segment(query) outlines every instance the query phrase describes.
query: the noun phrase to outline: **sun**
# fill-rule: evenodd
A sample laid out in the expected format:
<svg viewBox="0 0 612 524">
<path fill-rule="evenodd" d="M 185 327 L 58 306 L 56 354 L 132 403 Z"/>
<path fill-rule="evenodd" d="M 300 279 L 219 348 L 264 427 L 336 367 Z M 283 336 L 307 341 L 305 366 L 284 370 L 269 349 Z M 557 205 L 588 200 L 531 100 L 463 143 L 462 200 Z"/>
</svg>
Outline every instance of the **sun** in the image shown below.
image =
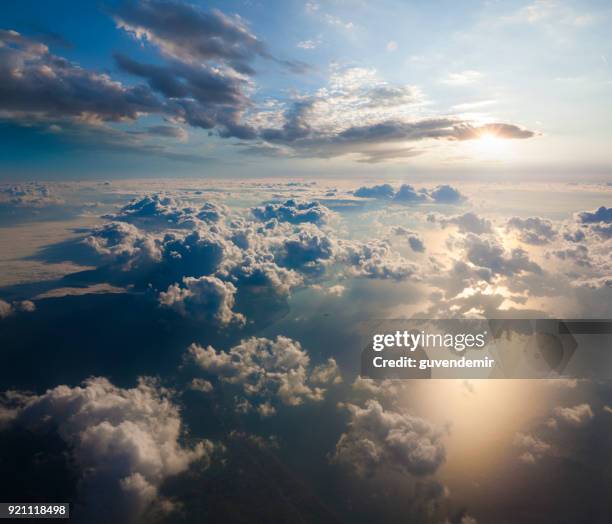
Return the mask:
<svg viewBox="0 0 612 524">
<path fill-rule="evenodd" d="M 496 134 L 491 132 L 483 132 L 473 143 L 473 147 L 477 153 L 484 157 L 489 157 L 501 155 L 506 150 L 507 141 Z"/>
</svg>

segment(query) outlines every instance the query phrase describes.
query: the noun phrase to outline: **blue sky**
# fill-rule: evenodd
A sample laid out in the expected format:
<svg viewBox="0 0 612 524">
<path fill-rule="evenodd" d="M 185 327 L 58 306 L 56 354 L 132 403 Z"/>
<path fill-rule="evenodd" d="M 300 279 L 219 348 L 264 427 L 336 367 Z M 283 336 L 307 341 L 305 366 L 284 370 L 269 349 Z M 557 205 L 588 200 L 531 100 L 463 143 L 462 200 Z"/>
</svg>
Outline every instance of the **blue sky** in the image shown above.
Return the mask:
<svg viewBox="0 0 612 524">
<path fill-rule="evenodd" d="M 339 0 L 315 2 L 146 2 L 9 2 L 0 17 L 3 32 L 0 63 L 10 80 L 0 92 L 0 135 L 6 147 L 0 167 L 3 179 L 147 176 L 214 176 L 306 174 L 310 175 L 454 172 L 558 173 L 579 176 L 606 176 L 610 168 L 610 42 L 606 35 L 611 9 L 605 2 L 536 1 L 508 2 L 368 2 Z M 161 89 L 151 77 L 151 66 L 181 93 Z M 117 105 L 117 111 L 99 108 L 99 104 Z M 242 54 L 238 63 L 231 56 L 236 49 Z M 193 33 L 185 33 L 184 23 L 192 24 Z M 57 65 L 65 58 L 70 67 Z M 215 33 L 221 26 L 231 32 Z"/>
</svg>

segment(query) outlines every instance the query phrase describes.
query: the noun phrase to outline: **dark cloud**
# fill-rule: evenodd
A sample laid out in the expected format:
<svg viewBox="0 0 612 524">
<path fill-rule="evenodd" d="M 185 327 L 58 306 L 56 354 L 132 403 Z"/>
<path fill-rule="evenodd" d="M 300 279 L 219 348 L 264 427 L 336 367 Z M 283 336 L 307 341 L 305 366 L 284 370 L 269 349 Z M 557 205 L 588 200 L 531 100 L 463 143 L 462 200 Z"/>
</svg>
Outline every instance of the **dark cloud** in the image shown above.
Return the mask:
<svg viewBox="0 0 612 524">
<path fill-rule="evenodd" d="M 526 139 L 534 137 L 536 133 L 532 131 L 524 129 L 512 124 L 502 123 L 493 123 L 480 126 L 473 126 L 469 124 L 463 124 L 455 126 L 451 139 L 462 140 L 468 140 L 477 139 L 485 135 L 491 135 L 498 138 L 507 139 Z"/>
<path fill-rule="evenodd" d="M 428 194 L 426 189 L 423 188 L 417 191 L 412 185 L 406 184 L 402 184 L 394 196 L 394 200 L 397 202 L 406 203 L 422 203 L 430 201 L 430 198 Z"/>
<path fill-rule="evenodd" d="M 67 118 L 118 122 L 125 119 L 134 120 L 141 114 L 164 112 L 164 107 L 147 86 L 125 86 L 103 74 L 99 74 L 80 67 L 61 57 L 51 54 L 46 46 L 26 38 L 14 31 L 0 31 L 0 75 L 3 80 L 0 84 L 0 105 L 4 118 L 15 119 L 22 121 L 29 119 L 62 120 Z"/>
<path fill-rule="evenodd" d="M 426 420 L 399 411 L 385 410 L 377 400 L 368 400 L 364 408 L 350 403 L 340 406 L 347 409 L 350 416 L 349 429 L 342 434 L 331 457 L 332 462 L 348 465 L 356 470 L 361 476 L 372 476 L 379 468 L 394 469 L 404 473 L 420 476 L 434 473 L 445 460 L 445 449 L 441 441 L 443 433 Z"/>
<path fill-rule="evenodd" d="M 137 38 L 151 43 L 158 47 L 164 55 L 188 64 L 195 64 L 205 62 L 215 62 L 227 64 L 240 73 L 252 75 L 254 70 L 251 64 L 256 57 L 269 59 L 273 58 L 262 41 L 255 36 L 239 16 L 228 16 L 216 9 L 207 11 L 188 3 L 175 0 L 130 0 L 122 3 L 112 14 L 120 27 L 134 34 Z"/>
<path fill-rule="evenodd" d="M 407 238 L 409 244 L 412 250 L 416 252 L 425 252 L 425 246 L 422 239 L 419 234 L 413 231 L 407 229 L 402 226 L 396 226 L 392 228 L 392 232 L 396 235 L 402 236 Z"/>
<path fill-rule="evenodd" d="M 268 220 L 275 219 L 281 222 L 288 222 L 294 224 L 304 223 L 306 222 L 320 224 L 327 222 L 332 216 L 332 212 L 327 208 L 318 202 L 300 201 L 291 199 L 281 203 L 270 203 L 263 206 L 252 208 L 253 215 L 260 220 Z"/>
<path fill-rule="evenodd" d="M 472 234 L 468 234 L 464 241 L 466 259 L 477 267 L 488 269 L 494 274 L 510 276 L 524 272 L 528 272 L 538 274 L 542 273 L 542 268 L 537 264 L 529 259 L 528 253 L 524 250 L 519 248 L 515 248 L 508 252 L 500 245 L 494 241 Z"/>
<path fill-rule="evenodd" d="M 22 427 L 32 432 L 47 434 L 55 431 L 68 446 L 74 464 L 79 470 L 79 491 L 81 504 L 74 508 L 80 520 L 91 522 L 136 522 L 151 505 L 162 503 L 157 490 L 165 479 L 186 470 L 195 460 L 206 464 L 214 448 L 210 441 L 200 441 L 190 448 L 179 442 L 184 435 L 179 410 L 169 397 L 168 392 L 150 380 L 141 380 L 137 387 L 130 389 L 116 387 L 104 378 L 89 378 L 80 386 L 72 387 L 61 385 L 47 391 L 41 395 L 13 392 L 10 399 L 18 405 L 9 411 L 10 426 Z M 172 510 L 171 501 L 165 501 L 166 510 Z"/>
<path fill-rule="evenodd" d="M 428 193 L 434 202 L 444 204 L 457 204 L 463 202 L 466 198 L 455 188 L 449 185 L 441 185 L 436 187 Z"/>
<path fill-rule="evenodd" d="M 359 197 L 366 198 L 380 198 L 378 199 L 392 198 L 396 192 L 390 184 L 383 184 L 369 187 L 365 186 L 361 187 L 354 191 L 354 195 Z"/>
<path fill-rule="evenodd" d="M 483 234 L 492 233 L 492 224 L 490 220 L 479 216 L 472 212 L 467 212 L 461 215 L 447 216 L 433 213 L 427 214 L 427 220 L 430 222 L 434 222 L 438 223 L 443 227 L 450 225 L 456 225 L 461 233 L 473 233 L 478 235 Z"/>
<path fill-rule="evenodd" d="M 507 225 L 507 229 L 518 231 L 520 240 L 528 244 L 537 245 L 541 245 L 549 243 L 557 237 L 557 232 L 552 222 L 548 220 L 537 217 L 531 217 L 524 219 L 517 217 L 513 217 L 508 220 Z"/>
<path fill-rule="evenodd" d="M 164 225 L 172 224 L 184 227 L 193 227 L 198 220 L 206 222 L 218 222 L 229 211 L 223 206 L 213 202 L 206 202 L 198 208 L 186 205 L 167 195 L 158 193 L 147 195 L 139 199 L 134 199 L 129 203 L 121 208 L 119 212 L 107 215 L 106 218 L 124 221 L 142 221 L 155 220 Z"/>
</svg>

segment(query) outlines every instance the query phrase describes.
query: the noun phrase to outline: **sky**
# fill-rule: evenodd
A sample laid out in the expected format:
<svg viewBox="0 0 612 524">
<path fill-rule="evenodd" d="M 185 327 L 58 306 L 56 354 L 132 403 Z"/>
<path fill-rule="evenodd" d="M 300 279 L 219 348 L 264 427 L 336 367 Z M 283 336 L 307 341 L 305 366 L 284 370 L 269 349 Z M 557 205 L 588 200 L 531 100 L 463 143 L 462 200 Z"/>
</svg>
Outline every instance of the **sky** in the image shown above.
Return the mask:
<svg viewBox="0 0 612 524">
<path fill-rule="evenodd" d="M 194 3 L 158 0 L 57 2 L 4 2 L 0 18 L 0 469 L 2 500 L 70 502 L 74 523 L 181 524 L 267 522 L 425 524 L 607 523 L 612 512 L 612 406 L 610 333 L 569 338 L 530 335 L 534 319 L 612 319 L 612 213 L 609 2 L 357 2 L 352 0 Z M 446 325 L 509 330 L 484 350 L 497 361 L 491 370 L 443 370 L 428 380 L 369 379 L 361 375 L 362 351 L 380 325 L 415 329 L 415 319 L 453 320 Z M 440 358 L 428 348 L 417 348 L 419 356 Z"/>
<path fill-rule="evenodd" d="M 608 177 L 610 166 L 610 42 L 607 36 L 611 13 L 608 2 L 537 1 L 533 2 L 376 2 L 339 0 L 319 2 L 209 2 L 205 3 L 141 2 L 9 2 L 0 16 L 4 85 L 0 93 L 0 131 L 5 150 L 0 166 L 0 175 L 4 180 L 164 176 L 215 176 L 424 174 L 441 173 L 453 175 L 503 173 L 510 176 L 553 175 L 586 178 Z"/>
</svg>

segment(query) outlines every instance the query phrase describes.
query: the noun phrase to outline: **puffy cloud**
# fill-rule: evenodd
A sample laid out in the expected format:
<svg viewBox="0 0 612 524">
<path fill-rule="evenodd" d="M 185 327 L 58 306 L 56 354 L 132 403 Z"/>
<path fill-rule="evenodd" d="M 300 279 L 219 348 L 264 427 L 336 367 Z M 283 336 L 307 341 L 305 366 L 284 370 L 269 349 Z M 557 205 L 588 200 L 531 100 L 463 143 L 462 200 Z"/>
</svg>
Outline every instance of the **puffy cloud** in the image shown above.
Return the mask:
<svg viewBox="0 0 612 524">
<path fill-rule="evenodd" d="M 214 390 L 214 386 L 211 382 L 204 379 L 199 378 L 195 378 L 191 380 L 191 381 L 189 386 L 191 390 L 198 391 L 204 393 L 210 393 Z"/>
<path fill-rule="evenodd" d="M 63 204 L 64 200 L 60 197 L 54 194 L 52 190 L 49 186 L 34 182 L 29 183 L 8 185 L 0 185 L 0 204 L 8 204 L 20 207 L 32 207 L 36 208 Z"/>
<path fill-rule="evenodd" d="M 589 404 L 582 404 L 571 407 L 556 407 L 553 412 L 554 421 L 563 423 L 570 426 L 579 427 L 589 422 L 594 416 L 592 409 Z"/>
<path fill-rule="evenodd" d="M 413 251 L 418 252 L 425 252 L 425 246 L 422 239 L 419 234 L 413 231 L 407 229 L 402 226 L 396 226 L 392 228 L 393 233 L 397 235 L 406 237 L 410 246 Z"/>
<path fill-rule="evenodd" d="M 417 190 L 415 187 L 409 184 L 402 184 L 396 192 L 391 185 L 387 184 L 368 187 L 363 186 L 354 191 L 354 195 L 365 198 L 392 199 L 397 202 L 402 203 L 428 203 L 451 204 L 458 204 L 466 200 L 465 196 L 459 192 L 459 190 L 449 185 L 443 185 L 437 186 L 432 189 L 421 188 Z"/>
<path fill-rule="evenodd" d="M 134 199 L 126 205 L 122 207 L 118 213 L 109 215 L 108 218 L 121 221 L 156 219 L 160 220 L 168 224 L 193 227 L 195 219 L 213 223 L 220 221 L 228 212 L 226 207 L 213 202 L 205 202 L 199 209 L 189 206 L 185 206 L 172 197 L 161 194 L 150 194 L 138 199 Z"/>
<path fill-rule="evenodd" d="M 511 217 L 507 223 L 508 230 L 515 230 L 519 232 L 519 239 L 528 244 L 537 245 L 541 245 L 549 243 L 557 237 L 557 232 L 552 222 L 548 220 L 537 217 L 531 217 L 524 219 L 517 217 Z"/>
<path fill-rule="evenodd" d="M 612 223 L 612 208 L 607 208 L 602 206 L 594 212 L 582 212 L 578 214 L 578 218 L 580 222 L 588 224 L 589 223 L 597 223 L 602 222 L 607 224 Z"/>
<path fill-rule="evenodd" d="M 132 224 L 121 222 L 111 222 L 95 228 L 82 240 L 83 244 L 89 247 L 104 260 L 125 270 L 138 269 L 160 261 L 162 257 L 161 241 L 157 237 L 144 233 Z"/>
<path fill-rule="evenodd" d="M 241 258 L 239 262 L 229 262 L 226 267 L 217 272 L 217 276 L 222 276 L 231 280 L 240 289 L 244 286 L 269 287 L 279 294 L 288 294 L 293 288 L 302 284 L 304 280 L 303 277 L 294 270 L 281 267 L 275 263 L 273 255 L 261 255 L 249 250 Z"/>
<path fill-rule="evenodd" d="M 457 204 L 465 200 L 465 197 L 455 188 L 449 185 L 440 185 L 431 190 L 429 194 L 432 200 L 437 203 L 446 204 Z"/>
<path fill-rule="evenodd" d="M 512 249 L 509 253 L 500 245 L 494 241 L 471 234 L 468 234 L 464 241 L 466 259 L 477 267 L 488 269 L 495 275 L 511 276 L 525 272 L 534 273 L 538 274 L 542 273 L 542 268 L 534 262 L 529 259 L 527 252 L 519 248 Z"/>
<path fill-rule="evenodd" d="M 329 384 L 338 384 L 342 382 L 342 378 L 339 371 L 339 368 L 334 358 L 329 358 L 325 363 L 314 367 L 311 374 L 310 379 L 313 383 L 322 385 Z"/>
<path fill-rule="evenodd" d="M 347 432 L 342 434 L 331 458 L 332 462 L 346 464 L 354 468 L 361 475 L 373 475 L 378 468 L 389 468 L 417 476 L 433 474 L 445 460 L 445 449 L 441 440 L 443 434 L 426 420 L 401 412 L 384 409 L 377 400 L 368 400 L 363 408 L 353 404 L 343 404 L 350 416 Z"/>
<path fill-rule="evenodd" d="M 516 433 L 514 440 L 514 446 L 520 449 L 521 454 L 518 459 L 528 464 L 532 464 L 551 452 L 551 446 L 546 442 L 532 435 L 523 433 Z"/>
<path fill-rule="evenodd" d="M 582 212 L 577 215 L 578 221 L 583 224 L 589 224 L 592 230 L 597 234 L 603 238 L 612 238 L 612 208 L 607 208 L 602 206 L 594 212 Z"/>
<path fill-rule="evenodd" d="M 14 301 L 10 303 L 0 299 L 0 320 L 11 316 L 18 312 L 32 312 L 36 310 L 36 306 L 35 303 L 29 300 L 18 301 Z"/>
<path fill-rule="evenodd" d="M 473 233 L 477 235 L 488 233 L 492 233 L 492 226 L 491 221 L 472 212 L 467 212 L 461 215 L 445 216 L 439 214 L 431 213 L 427 215 L 427 220 L 430 222 L 434 222 L 438 223 L 443 227 L 450 225 L 456 225 L 461 233 Z"/>
<path fill-rule="evenodd" d="M 321 401 L 326 390 L 312 386 L 308 382 L 321 383 L 322 378 L 327 383 L 336 383 L 337 369 L 331 369 L 335 363 L 328 362 L 322 367 L 315 368 L 309 378 L 310 358 L 298 342 L 283 336 L 278 336 L 275 340 L 254 337 L 244 340 L 226 352 L 216 350 L 210 346 L 205 348 L 193 343 L 188 350 L 188 358 L 194 362 L 203 370 L 225 383 L 238 386 L 250 398 L 249 403 L 256 403 L 261 414 L 270 414 L 270 409 L 278 401 L 287 406 L 296 406 L 308 401 Z M 262 407 L 267 403 L 269 407 Z"/>
<path fill-rule="evenodd" d="M 370 198 L 387 199 L 393 198 L 395 191 L 391 185 L 387 184 L 382 184 L 369 187 L 363 186 L 354 191 L 354 195 L 358 197 L 366 198 Z"/>
<path fill-rule="evenodd" d="M 41 395 L 22 394 L 19 407 L 14 408 L 12 424 L 36 432 L 56 431 L 69 447 L 72 458 L 80 473 L 79 489 L 81 502 L 85 502 L 88 522 L 116 521 L 125 522 L 136 522 L 153 503 L 158 502 L 158 489 L 164 480 L 186 470 L 194 462 L 200 460 L 207 462 L 214 448 L 210 441 L 200 441 L 190 448 L 180 443 L 183 433 L 179 410 L 172 402 L 168 392 L 149 380 L 141 380 L 136 388 L 128 389 L 116 387 L 104 378 L 89 378 L 82 386 L 72 387 L 61 385 L 47 391 Z"/>
<path fill-rule="evenodd" d="M 417 269 L 415 265 L 405 260 L 398 254 L 393 251 L 387 242 L 378 240 L 365 243 L 355 242 L 349 242 L 344 245 L 344 258 L 348 264 L 352 265 L 352 270 L 355 275 L 372 278 L 402 280 L 410 277 L 416 275 Z"/>
<path fill-rule="evenodd" d="M 260 220 L 268 220 L 275 219 L 281 222 L 288 222 L 294 224 L 309 222 L 309 223 L 322 224 L 330 220 L 332 213 L 328 208 L 318 202 L 300 201 L 291 199 L 281 203 L 269 203 L 263 206 L 256 207 L 252 209 L 253 215 Z"/>
<path fill-rule="evenodd" d="M 320 272 L 324 270 L 325 265 L 333 261 L 338 252 L 337 244 L 332 239 L 317 228 L 306 228 L 300 230 L 295 234 L 283 240 L 277 256 L 278 263 L 284 266 L 310 272 Z"/>
<path fill-rule="evenodd" d="M 174 309 L 183 315 L 188 315 L 224 325 L 234 322 L 239 324 L 244 323 L 245 319 L 243 315 L 231 311 L 234 304 L 234 296 L 237 288 L 230 282 L 225 282 L 216 277 L 202 276 L 198 278 L 190 277 L 183 277 L 182 282 L 183 286 L 176 284 L 171 285 L 165 292 L 160 292 L 159 297 L 160 305 Z"/>
</svg>

